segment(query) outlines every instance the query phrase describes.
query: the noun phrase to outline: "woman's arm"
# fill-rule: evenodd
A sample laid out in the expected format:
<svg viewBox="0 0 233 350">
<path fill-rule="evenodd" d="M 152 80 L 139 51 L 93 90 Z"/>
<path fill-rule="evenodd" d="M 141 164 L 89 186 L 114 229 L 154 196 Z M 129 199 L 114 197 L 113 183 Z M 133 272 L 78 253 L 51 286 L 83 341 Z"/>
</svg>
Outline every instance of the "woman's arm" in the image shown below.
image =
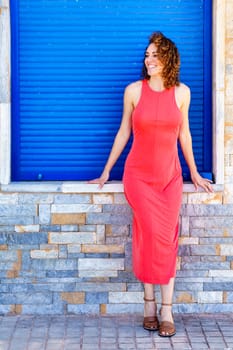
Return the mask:
<svg viewBox="0 0 233 350">
<path fill-rule="evenodd" d="M 132 118 L 131 118 L 134 107 L 134 103 L 133 92 L 134 90 L 133 85 L 135 84 L 131 84 L 126 87 L 124 94 L 124 103 L 123 114 L 121 124 L 117 133 L 115 137 L 113 145 L 110 154 L 106 163 L 103 171 L 100 177 L 96 179 L 89 181 L 89 183 L 95 183 L 99 184 L 99 188 L 102 188 L 105 182 L 108 181 L 110 174 L 112 168 L 121 154 L 127 143 L 131 134 Z"/>
<path fill-rule="evenodd" d="M 186 85 L 182 84 L 176 89 L 177 98 L 177 102 L 180 103 L 180 109 L 182 113 L 182 122 L 179 133 L 179 140 L 183 154 L 190 171 L 192 181 L 197 191 L 199 185 L 201 187 L 208 193 L 213 192 L 211 184 L 212 181 L 208 179 L 202 178 L 198 172 L 197 169 L 194 157 L 192 145 L 192 139 L 190 131 L 188 115 L 189 111 L 190 99 L 190 89 Z"/>
</svg>

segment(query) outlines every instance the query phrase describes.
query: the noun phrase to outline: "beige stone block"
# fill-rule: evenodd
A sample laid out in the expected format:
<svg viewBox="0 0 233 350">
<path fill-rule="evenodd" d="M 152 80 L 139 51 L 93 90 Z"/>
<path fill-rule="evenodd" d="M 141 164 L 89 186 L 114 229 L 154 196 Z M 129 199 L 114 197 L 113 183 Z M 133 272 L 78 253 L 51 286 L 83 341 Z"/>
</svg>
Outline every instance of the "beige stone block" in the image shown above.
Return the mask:
<svg viewBox="0 0 233 350">
<path fill-rule="evenodd" d="M 233 102 L 232 100 L 232 104 L 228 105 L 225 106 L 225 122 L 228 123 L 232 123 L 233 119 Z"/>
<path fill-rule="evenodd" d="M 69 304 L 84 304 L 85 302 L 85 293 L 83 292 L 64 292 L 62 293 L 61 294 L 61 299 L 65 301 Z"/>
<path fill-rule="evenodd" d="M 188 245 L 192 244 L 197 245 L 199 244 L 199 238 L 197 237 L 180 237 L 179 240 L 179 245 Z"/>
<path fill-rule="evenodd" d="M 115 253 L 120 254 L 124 253 L 124 246 L 122 245 L 103 245 L 99 244 L 95 245 L 88 245 L 83 244 L 81 250 L 82 253 Z"/>
<path fill-rule="evenodd" d="M 191 303 L 195 301 L 193 298 L 192 294 L 187 292 L 176 292 L 175 294 L 176 298 L 175 296 L 175 302 L 178 303 Z"/>
<path fill-rule="evenodd" d="M 106 315 L 107 311 L 107 309 L 106 304 L 101 304 L 100 307 L 100 314 L 102 315 Z"/>
<path fill-rule="evenodd" d="M 188 194 L 188 204 L 222 204 L 222 194 L 221 192 L 213 193 L 208 193 L 202 192 L 204 193 L 192 193 Z"/>
<path fill-rule="evenodd" d="M 226 41 L 226 47 L 227 57 L 230 58 L 228 57 L 233 57 L 233 38 L 227 38 Z"/>
<path fill-rule="evenodd" d="M 52 214 L 52 224 L 54 225 L 56 224 L 61 225 L 84 224 L 85 224 L 86 218 L 86 214 L 82 213 L 70 214 L 65 213 L 61 214 Z"/>
<path fill-rule="evenodd" d="M 226 184 L 224 188 L 224 192 L 223 203 L 226 204 L 232 204 L 233 202 L 233 184 Z"/>
</svg>

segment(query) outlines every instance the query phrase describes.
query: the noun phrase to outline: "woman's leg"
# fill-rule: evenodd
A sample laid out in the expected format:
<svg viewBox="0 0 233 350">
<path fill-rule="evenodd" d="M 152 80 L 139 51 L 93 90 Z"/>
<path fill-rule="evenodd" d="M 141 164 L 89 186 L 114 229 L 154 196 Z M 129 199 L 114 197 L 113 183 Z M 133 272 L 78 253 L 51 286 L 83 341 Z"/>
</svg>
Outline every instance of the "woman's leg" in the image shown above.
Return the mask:
<svg viewBox="0 0 233 350">
<path fill-rule="evenodd" d="M 172 309 L 173 295 L 174 289 L 174 285 L 175 279 L 173 278 L 172 277 L 167 285 L 161 285 L 161 292 L 162 304 L 168 304 L 166 305 L 162 305 L 161 312 L 161 321 L 166 321 L 173 322 Z"/>
<path fill-rule="evenodd" d="M 152 284 L 146 284 L 148 283 L 144 284 L 144 316 L 143 325 L 144 329 L 149 330 L 155 331 L 158 330 L 159 326 L 159 322 L 157 316 L 157 306 L 155 302 L 154 289 L 154 285 Z"/>
<path fill-rule="evenodd" d="M 145 299 L 144 308 L 144 316 L 154 316 L 156 315 L 157 309 L 155 302 L 150 302 L 145 300 L 153 300 L 155 299 L 154 290 L 154 286 L 153 284 L 145 283 L 144 286 L 144 301 Z"/>
<path fill-rule="evenodd" d="M 162 305 L 160 312 L 161 317 L 161 321 L 159 329 L 159 335 L 163 337 L 170 337 L 174 335 L 175 335 L 176 331 L 173 318 L 172 311 L 172 305 L 174 286 L 174 277 L 173 279 L 172 277 L 167 285 L 161 285 L 161 289 Z"/>
</svg>

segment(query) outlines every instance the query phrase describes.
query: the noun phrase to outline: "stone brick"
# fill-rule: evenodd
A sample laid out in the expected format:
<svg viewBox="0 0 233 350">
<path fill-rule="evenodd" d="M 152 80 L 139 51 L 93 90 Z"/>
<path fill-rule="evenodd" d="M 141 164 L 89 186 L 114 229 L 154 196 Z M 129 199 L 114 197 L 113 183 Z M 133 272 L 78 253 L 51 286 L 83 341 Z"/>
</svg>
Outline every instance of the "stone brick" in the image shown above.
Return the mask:
<svg viewBox="0 0 233 350">
<path fill-rule="evenodd" d="M 192 303 L 197 301 L 193 294 L 192 293 L 184 292 L 175 292 L 174 296 L 175 302 L 176 303 Z"/>
<path fill-rule="evenodd" d="M 198 303 L 222 303 L 223 301 L 223 292 L 200 292 L 202 291 L 198 292 Z"/>
<path fill-rule="evenodd" d="M 120 291 L 126 291 L 127 286 L 126 283 L 117 283 L 103 282 L 98 284 L 94 282 L 82 282 L 84 283 L 79 282 L 76 286 L 76 291 L 80 291 L 89 292 L 87 291 L 93 292 L 93 290 L 96 292 L 101 292 Z"/>
<path fill-rule="evenodd" d="M 54 259 L 58 258 L 58 250 L 56 249 L 49 249 L 45 250 L 31 250 L 30 255 L 32 259 Z"/>
<path fill-rule="evenodd" d="M 80 253 L 81 251 L 81 244 L 71 244 L 73 245 L 68 245 L 67 247 L 68 253 Z"/>
<path fill-rule="evenodd" d="M 190 204 L 186 206 L 186 214 L 189 216 L 203 216 L 207 217 L 206 220 L 209 217 L 214 217 L 215 221 L 219 220 L 220 219 L 215 217 L 219 216 L 223 216 L 225 217 L 230 216 L 230 217 L 226 219 L 232 219 L 233 205 L 230 204 L 226 205 L 216 205 L 218 204 L 206 205 L 202 204 L 196 205 Z"/>
<path fill-rule="evenodd" d="M 115 304 L 107 304 L 106 307 L 106 314 L 111 314 L 109 315 L 118 314 L 133 314 L 137 313 L 139 314 L 143 314 L 143 304 L 135 303 L 137 304 L 121 304 L 117 303 Z"/>
<path fill-rule="evenodd" d="M 87 218 L 86 220 L 87 224 L 103 224 L 103 225 L 107 224 L 120 225 L 131 224 L 131 220 L 132 221 L 130 216 L 126 214 L 117 214 L 112 212 L 108 213 L 110 212 L 106 213 L 87 213 Z"/>
<path fill-rule="evenodd" d="M 106 194 L 93 194 L 93 203 L 96 204 L 109 204 L 113 203 L 113 196 L 112 194 L 108 194 L 104 193 Z"/>
<path fill-rule="evenodd" d="M 127 201 L 124 194 L 119 193 L 115 193 L 114 196 L 114 203 L 117 204 L 126 204 L 127 202 Z"/>
<path fill-rule="evenodd" d="M 18 232 L 39 232 L 40 228 L 40 226 L 38 225 L 16 225 L 15 227 L 15 231 Z"/>
<path fill-rule="evenodd" d="M 1 250 L 0 253 L 0 260 L 1 262 L 14 261 L 12 262 L 17 261 L 18 257 L 17 251 L 11 251 Z"/>
<path fill-rule="evenodd" d="M 42 224 L 50 224 L 51 217 L 50 210 L 50 205 L 48 204 L 40 204 L 39 207 L 39 223 Z"/>
<path fill-rule="evenodd" d="M 223 195 L 220 192 L 208 194 L 210 193 L 190 193 L 188 196 L 188 204 L 222 204 Z"/>
<path fill-rule="evenodd" d="M 78 213 L 76 214 L 52 214 L 52 224 L 66 225 L 71 225 L 76 224 L 76 225 L 85 223 L 86 215 L 87 214 L 81 213 L 83 214 Z"/>
<path fill-rule="evenodd" d="M 78 264 L 78 269 L 81 270 L 124 270 L 124 259 L 96 259 L 92 258 L 94 259 L 79 259 Z"/>
<path fill-rule="evenodd" d="M 233 256 L 233 247 L 232 243 L 230 244 L 220 244 L 220 254 L 226 256 L 226 255 L 229 256 Z"/>
<path fill-rule="evenodd" d="M 47 293 L 17 293 L 13 294 L 7 293 L 2 293 L 0 296 L 0 304 L 38 304 L 51 304 L 52 302 L 52 293 L 51 293 L 45 292 Z"/>
<path fill-rule="evenodd" d="M 62 293 L 61 294 L 61 299 L 65 301 L 69 304 L 84 304 L 85 302 L 85 293 L 83 292 L 64 292 Z"/>
<path fill-rule="evenodd" d="M 37 260 L 32 260 L 31 265 L 33 270 L 37 271 L 38 270 L 43 270 L 41 271 L 48 270 L 77 270 L 77 263 L 76 259 L 35 259 Z"/>
<path fill-rule="evenodd" d="M 108 302 L 108 293 L 106 292 L 86 292 L 85 300 L 87 304 L 103 304 Z"/>
<path fill-rule="evenodd" d="M 96 243 L 99 244 L 105 244 L 105 225 L 96 225 Z"/>
<path fill-rule="evenodd" d="M 189 217 L 184 215 L 182 215 L 179 221 L 180 223 L 180 232 L 182 236 L 182 237 L 187 236 L 187 238 L 190 234 L 189 233 Z"/>
<path fill-rule="evenodd" d="M 0 204 L 0 210 L 1 216 L 11 217 L 14 216 L 35 216 L 37 213 L 37 209 L 36 205 L 14 205 Z"/>
<path fill-rule="evenodd" d="M 38 244 L 47 243 L 47 234 L 45 233 L 39 232 L 41 233 L 19 233 L 21 234 L 15 233 L 0 233 L 0 244 L 8 244 L 10 248 L 11 245 L 24 244 L 22 245 L 30 243 L 31 245 Z"/>
<path fill-rule="evenodd" d="M 82 278 L 108 278 L 108 279 L 113 277 L 117 277 L 118 275 L 118 271 L 114 270 L 80 270 L 78 273 L 79 277 Z"/>
<path fill-rule="evenodd" d="M 128 237 L 130 234 L 130 230 L 129 225 L 106 225 L 106 235 L 111 236 Z"/>
<path fill-rule="evenodd" d="M 93 305 L 95 304 L 89 304 L 91 305 L 86 304 L 82 305 L 75 305 L 71 304 L 73 305 L 67 305 L 67 311 L 68 313 L 77 314 L 99 314 L 100 310 L 100 308 L 99 304 Z"/>
<path fill-rule="evenodd" d="M 191 255 L 199 255 L 197 256 L 204 255 L 216 255 L 218 253 L 217 246 L 215 245 L 190 245 Z"/>
<path fill-rule="evenodd" d="M 95 233 L 89 232 L 63 232 L 59 233 L 55 232 L 49 232 L 49 235 L 48 242 L 52 244 L 80 244 L 95 243 L 96 240 Z"/>
<path fill-rule="evenodd" d="M 81 251 L 84 253 L 124 253 L 124 246 L 122 245 L 99 245 L 101 244 L 93 245 L 87 245 L 83 244 L 82 247 Z"/>
<path fill-rule="evenodd" d="M 109 292 L 109 303 L 112 304 L 119 303 L 119 304 L 142 303 L 144 294 L 143 292 Z"/>
<path fill-rule="evenodd" d="M 51 207 L 51 213 L 96 213 L 101 212 L 101 207 L 100 205 L 84 204 L 53 204 Z"/>
<path fill-rule="evenodd" d="M 232 291 L 233 289 L 233 282 L 229 281 L 230 282 L 217 282 L 213 281 L 215 282 L 204 283 L 203 288 L 204 291 Z"/>
<path fill-rule="evenodd" d="M 52 194 L 32 193 L 20 193 L 19 196 L 18 202 L 21 204 L 51 204 L 53 201 L 53 196 Z"/>
<path fill-rule="evenodd" d="M 232 280 L 233 276 L 233 270 L 210 270 L 209 272 L 209 276 L 212 277 L 221 277 L 226 279 L 227 278 L 231 278 Z"/>
<path fill-rule="evenodd" d="M 183 236 L 179 238 L 179 244 L 182 245 L 189 245 L 191 244 L 198 245 L 199 241 L 198 237 L 183 237 Z"/>
<path fill-rule="evenodd" d="M 191 217 L 190 220 L 190 227 L 193 228 L 201 228 L 205 227 L 205 229 L 215 229 L 213 230 L 227 228 L 232 229 L 233 225 L 233 217 L 228 216 L 224 217 L 218 217 L 220 218 L 212 217 L 207 217 L 209 216 L 201 218 L 197 217 Z"/>
<path fill-rule="evenodd" d="M 18 202 L 18 195 L 19 194 L 15 193 L 10 194 L 0 193 L 0 205 L 4 204 L 9 205 L 16 205 Z"/>
<path fill-rule="evenodd" d="M 68 204 L 72 203 L 77 204 L 86 204 L 91 203 L 92 199 L 90 198 L 92 197 L 91 194 L 56 194 L 54 197 L 54 204 Z"/>
<path fill-rule="evenodd" d="M 66 259 L 68 256 L 68 252 L 67 245 L 65 244 L 63 245 L 59 245 L 58 257 L 62 259 Z"/>
<path fill-rule="evenodd" d="M 19 216 L 0 216 L 0 225 L 29 225 L 34 224 L 34 217 L 32 216 L 21 216 L 17 215 Z"/>
</svg>

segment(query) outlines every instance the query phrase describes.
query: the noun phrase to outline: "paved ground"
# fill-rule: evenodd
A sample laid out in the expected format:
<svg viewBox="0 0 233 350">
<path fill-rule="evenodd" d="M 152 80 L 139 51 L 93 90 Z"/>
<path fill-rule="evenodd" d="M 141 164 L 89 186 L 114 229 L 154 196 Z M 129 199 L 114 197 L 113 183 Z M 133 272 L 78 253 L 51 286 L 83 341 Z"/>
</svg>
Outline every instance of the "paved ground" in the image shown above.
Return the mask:
<svg viewBox="0 0 233 350">
<path fill-rule="evenodd" d="M 0 350 L 100 350 L 138 350 L 145 350 L 160 349 L 167 350 L 171 349 L 180 350 L 189 350 L 187 349 L 200 350 L 208 349 L 215 350 L 233 350 L 233 314 L 213 314 L 195 315 L 175 315 L 175 319 L 177 330 L 177 334 L 171 338 L 162 338 L 158 336 L 157 332 L 152 332 L 146 331 L 141 327 L 142 317 L 137 315 L 131 317 L 127 316 L 90 316 L 84 315 L 78 316 L 74 315 L 64 316 L 0 316 Z"/>
</svg>

